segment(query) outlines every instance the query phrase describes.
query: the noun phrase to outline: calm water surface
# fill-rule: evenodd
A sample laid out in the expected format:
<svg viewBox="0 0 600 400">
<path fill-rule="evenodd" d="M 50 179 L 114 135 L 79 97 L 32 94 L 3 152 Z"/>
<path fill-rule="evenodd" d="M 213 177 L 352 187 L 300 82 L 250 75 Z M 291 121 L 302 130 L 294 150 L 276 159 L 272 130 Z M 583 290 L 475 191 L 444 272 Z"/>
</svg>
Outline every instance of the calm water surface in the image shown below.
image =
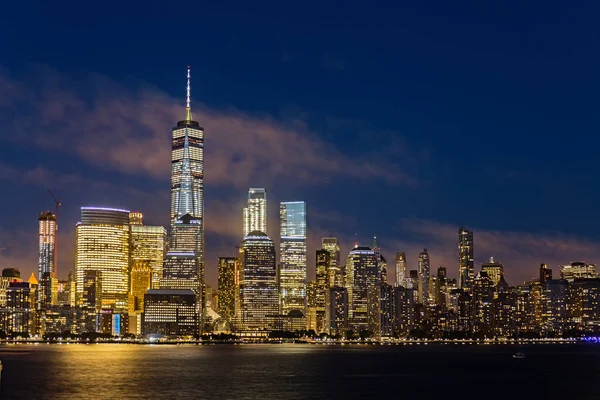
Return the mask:
<svg viewBox="0 0 600 400">
<path fill-rule="evenodd" d="M 600 398 L 600 345 L 539 345 L 519 348 L 505 345 L 331 346 L 295 344 L 283 345 L 137 345 L 115 344 L 65 345 L 32 344 L 28 345 L 0 345 L 0 358 L 4 366 L 0 399 L 296 399 L 428 399 L 432 398 L 493 399 L 558 399 L 567 400 Z M 523 350 L 528 356 L 523 360 L 514 360 L 511 354 Z"/>
</svg>

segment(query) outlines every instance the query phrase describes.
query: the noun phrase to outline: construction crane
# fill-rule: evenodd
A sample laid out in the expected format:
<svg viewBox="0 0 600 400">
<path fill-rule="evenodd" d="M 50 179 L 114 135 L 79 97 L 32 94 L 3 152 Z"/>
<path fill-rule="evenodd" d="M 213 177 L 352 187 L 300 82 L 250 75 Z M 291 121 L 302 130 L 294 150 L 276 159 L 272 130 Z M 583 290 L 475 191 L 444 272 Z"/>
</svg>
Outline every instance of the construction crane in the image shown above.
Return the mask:
<svg viewBox="0 0 600 400">
<path fill-rule="evenodd" d="M 61 201 L 54 196 L 50 189 L 46 188 L 49 194 L 55 202 L 55 220 L 56 218 L 55 225 L 54 252 L 53 263 L 54 267 L 53 272 L 53 277 L 58 279 L 58 272 L 57 274 L 58 266 L 58 214 L 59 208 L 62 204 Z"/>
</svg>

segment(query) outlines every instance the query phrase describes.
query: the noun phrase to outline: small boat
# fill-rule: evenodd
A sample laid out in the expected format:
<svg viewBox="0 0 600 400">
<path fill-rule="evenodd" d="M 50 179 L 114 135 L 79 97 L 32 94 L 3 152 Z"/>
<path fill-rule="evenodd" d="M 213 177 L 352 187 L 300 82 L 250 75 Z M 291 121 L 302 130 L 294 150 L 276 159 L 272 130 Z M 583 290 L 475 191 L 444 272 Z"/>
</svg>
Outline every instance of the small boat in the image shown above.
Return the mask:
<svg viewBox="0 0 600 400">
<path fill-rule="evenodd" d="M 513 354 L 513 358 L 518 359 L 524 359 L 526 357 L 524 353 L 520 352 L 516 352 L 518 353 Z"/>
</svg>

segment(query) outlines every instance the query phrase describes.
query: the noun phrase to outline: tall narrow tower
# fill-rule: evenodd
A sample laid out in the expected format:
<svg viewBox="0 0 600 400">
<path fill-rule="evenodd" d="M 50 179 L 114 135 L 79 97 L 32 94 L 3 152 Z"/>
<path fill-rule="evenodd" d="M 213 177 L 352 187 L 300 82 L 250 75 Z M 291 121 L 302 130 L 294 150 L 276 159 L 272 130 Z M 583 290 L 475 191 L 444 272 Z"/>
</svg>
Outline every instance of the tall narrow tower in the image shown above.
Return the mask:
<svg viewBox="0 0 600 400">
<path fill-rule="evenodd" d="M 172 129 L 172 161 L 171 184 L 171 211 L 170 224 L 172 229 L 177 220 L 184 215 L 189 214 L 196 219 L 203 220 L 204 206 L 203 190 L 204 168 L 204 130 L 198 123 L 192 119 L 190 104 L 190 69 L 188 66 L 187 78 L 186 115 L 184 120 L 177 122 L 177 126 Z"/>
<path fill-rule="evenodd" d="M 474 278 L 474 256 L 473 235 L 473 231 L 465 228 L 461 227 L 458 233 L 459 266 L 459 287 L 464 290 L 470 291 L 472 289 Z"/>
<path fill-rule="evenodd" d="M 163 271 L 163 281 L 161 287 L 174 286 L 194 289 L 198 297 L 198 311 L 202 316 L 205 310 L 204 277 L 204 256 L 205 252 L 204 237 L 204 197 L 203 192 L 204 170 L 204 130 L 192 117 L 190 102 L 190 67 L 187 69 L 186 108 L 185 119 L 177 122 L 177 126 L 172 129 L 172 152 L 170 233 L 168 250 Z"/>
</svg>

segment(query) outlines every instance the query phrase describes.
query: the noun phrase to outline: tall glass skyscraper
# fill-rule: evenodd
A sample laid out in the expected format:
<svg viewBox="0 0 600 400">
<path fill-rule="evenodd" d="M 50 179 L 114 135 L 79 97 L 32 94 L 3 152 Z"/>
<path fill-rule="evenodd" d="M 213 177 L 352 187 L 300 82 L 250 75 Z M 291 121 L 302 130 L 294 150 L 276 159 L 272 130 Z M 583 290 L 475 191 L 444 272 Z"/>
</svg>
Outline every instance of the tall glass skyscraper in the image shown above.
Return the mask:
<svg viewBox="0 0 600 400">
<path fill-rule="evenodd" d="M 299 310 L 306 316 L 306 261 L 307 257 L 306 238 L 306 213 L 305 202 L 298 201 L 294 202 L 281 202 L 280 207 L 280 261 L 279 280 L 281 311 L 282 314 L 286 315 L 293 310 Z"/>
<path fill-rule="evenodd" d="M 273 241 L 263 232 L 255 231 L 246 236 L 241 245 L 239 280 L 240 312 L 241 330 L 267 330 L 272 329 L 279 310 L 277 284 L 276 253 Z"/>
<path fill-rule="evenodd" d="M 255 230 L 267 234 L 267 204 L 266 189 L 262 188 L 250 188 L 248 192 L 247 207 L 243 209 L 243 236 L 245 237 Z"/>
<path fill-rule="evenodd" d="M 467 229 L 463 227 L 461 227 L 458 232 L 459 268 L 459 288 L 469 291 L 472 289 L 474 278 L 474 254 L 473 231 Z"/>
<path fill-rule="evenodd" d="M 381 275 L 379 270 L 377 256 L 375 251 L 368 247 L 356 247 L 349 252 L 346 267 L 346 287 L 348 294 L 350 324 L 353 330 L 359 331 L 368 328 L 368 323 L 367 306 L 368 300 L 367 296 L 369 288 L 373 287 L 381 283 Z"/>
<path fill-rule="evenodd" d="M 96 271 L 101 274 L 102 300 L 101 308 L 112 308 L 118 311 L 126 311 L 129 288 L 128 284 L 130 252 L 130 236 L 129 211 L 117 209 L 98 207 L 81 207 L 81 220 L 76 227 L 76 257 L 75 266 L 77 298 L 77 304 L 83 304 L 84 282 L 85 273 Z"/>
<path fill-rule="evenodd" d="M 190 71 L 188 67 L 187 84 L 186 119 L 178 122 L 176 127 L 172 129 L 172 155 L 171 178 L 171 215 L 170 220 L 172 228 L 178 219 L 185 215 L 189 214 L 195 218 L 203 220 L 204 206 L 203 188 L 204 168 L 204 130 L 198 123 L 192 119 L 190 104 Z"/>
<path fill-rule="evenodd" d="M 39 230 L 38 232 L 39 238 L 38 278 L 40 282 L 45 272 L 48 273 L 55 277 L 55 268 L 54 264 L 56 231 L 56 217 L 51 211 L 44 211 L 39 214 Z"/>
<path fill-rule="evenodd" d="M 192 288 L 198 297 L 197 305 L 202 316 L 205 310 L 204 257 L 204 199 L 203 190 L 204 168 L 204 130 L 192 117 L 190 102 L 190 70 L 188 66 L 187 79 L 186 114 L 184 120 L 177 122 L 177 126 L 172 129 L 172 160 L 171 183 L 171 229 L 167 256 L 163 270 L 163 280 L 160 288 Z M 183 282 L 186 275 L 189 276 L 189 282 Z M 188 259 L 191 252 L 193 260 Z"/>
<path fill-rule="evenodd" d="M 428 253 L 426 248 L 419 254 L 418 261 L 418 275 L 419 279 L 418 284 L 418 300 L 420 304 L 428 304 L 430 297 L 429 285 L 430 277 L 430 262 Z"/>
</svg>

